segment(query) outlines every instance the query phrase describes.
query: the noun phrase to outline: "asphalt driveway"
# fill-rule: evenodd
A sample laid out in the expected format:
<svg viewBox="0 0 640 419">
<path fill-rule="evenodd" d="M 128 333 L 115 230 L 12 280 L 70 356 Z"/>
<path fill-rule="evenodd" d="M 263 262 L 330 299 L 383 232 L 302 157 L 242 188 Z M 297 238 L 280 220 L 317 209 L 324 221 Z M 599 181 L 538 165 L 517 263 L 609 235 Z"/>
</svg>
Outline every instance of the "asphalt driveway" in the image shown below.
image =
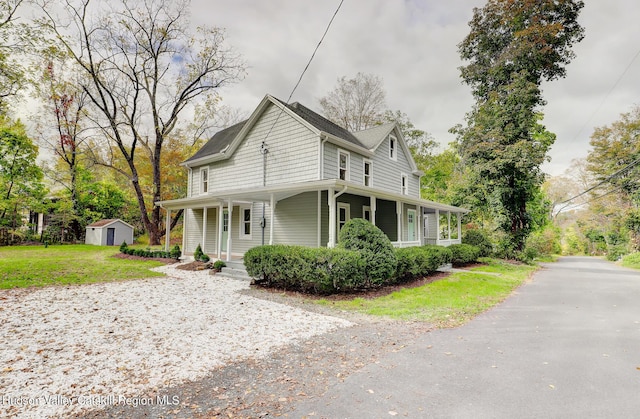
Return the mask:
<svg viewBox="0 0 640 419">
<path fill-rule="evenodd" d="M 390 417 L 443 418 L 635 418 L 640 416 L 640 273 L 596 258 L 566 257 L 556 263 L 547 265 L 505 302 L 461 328 L 434 331 L 421 336 L 415 343 L 368 366 L 327 391 L 322 398 L 309 399 L 295 408 L 287 417 L 334 418 L 386 418 Z"/>
</svg>

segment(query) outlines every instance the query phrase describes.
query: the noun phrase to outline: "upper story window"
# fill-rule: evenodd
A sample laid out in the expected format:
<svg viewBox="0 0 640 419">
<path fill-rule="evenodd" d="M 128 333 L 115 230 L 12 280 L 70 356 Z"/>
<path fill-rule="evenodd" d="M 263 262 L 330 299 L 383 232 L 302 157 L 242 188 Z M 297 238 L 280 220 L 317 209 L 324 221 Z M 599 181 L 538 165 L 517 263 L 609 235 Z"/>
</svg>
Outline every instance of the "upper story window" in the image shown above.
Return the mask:
<svg viewBox="0 0 640 419">
<path fill-rule="evenodd" d="M 208 193 L 209 174 L 208 169 L 209 168 L 201 168 L 200 171 L 201 182 L 200 193 L 205 194 L 203 193 Z"/>
<path fill-rule="evenodd" d="M 338 154 L 338 169 L 339 179 L 342 180 L 348 181 L 350 176 L 349 171 L 349 158 L 350 156 L 348 152 L 339 149 Z"/>
<path fill-rule="evenodd" d="M 393 160 L 397 160 L 397 145 L 398 147 L 397 139 L 395 136 L 391 135 L 389 137 L 389 158 Z"/>
<path fill-rule="evenodd" d="M 404 195 L 408 195 L 409 193 L 409 182 L 408 177 L 406 174 L 402 174 L 401 177 L 401 193 Z"/>
<path fill-rule="evenodd" d="M 239 239 L 251 239 L 252 233 L 252 221 L 251 206 L 240 206 L 240 232 Z"/>
<path fill-rule="evenodd" d="M 364 160 L 363 169 L 363 182 L 364 186 L 372 187 L 372 162 L 369 160 Z"/>
</svg>

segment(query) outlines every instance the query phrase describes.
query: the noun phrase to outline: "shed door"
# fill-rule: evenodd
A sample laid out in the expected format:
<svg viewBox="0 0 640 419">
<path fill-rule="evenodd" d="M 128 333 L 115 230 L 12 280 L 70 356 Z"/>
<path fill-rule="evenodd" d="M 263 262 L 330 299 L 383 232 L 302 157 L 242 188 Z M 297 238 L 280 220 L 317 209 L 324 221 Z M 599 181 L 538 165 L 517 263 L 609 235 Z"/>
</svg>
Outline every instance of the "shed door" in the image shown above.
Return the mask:
<svg viewBox="0 0 640 419">
<path fill-rule="evenodd" d="M 109 246 L 113 246 L 114 245 L 115 233 L 115 228 L 107 228 L 107 243 L 105 243 Z"/>
</svg>

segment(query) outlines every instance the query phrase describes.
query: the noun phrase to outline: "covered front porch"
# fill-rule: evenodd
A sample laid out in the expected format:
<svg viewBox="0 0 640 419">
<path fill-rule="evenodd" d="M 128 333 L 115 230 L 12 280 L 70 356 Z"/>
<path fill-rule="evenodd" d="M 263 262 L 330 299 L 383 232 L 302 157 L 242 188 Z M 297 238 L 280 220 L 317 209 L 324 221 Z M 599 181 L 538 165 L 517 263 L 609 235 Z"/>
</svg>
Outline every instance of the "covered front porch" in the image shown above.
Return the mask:
<svg viewBox="0 0 640 419">
<path fill-rule="evenodd" d="M 265 244 L 288 244 L 315 247 L 336 247 L 339 231 L 350 218 L 363 218 L 378 226 L 389 238 L 395 247 L 407 247 L 428 244 L 447 245 L 460 242 L 461 217 L 467 210 L 403 195 L 390 193 L 343 181 L 331 180 L 284 185 L 279 187 L 260 188 L 213 193 L 190 198 L 158 202 L 167 211 L 167 227 L 173 210 L 184 209 L 183 254 L 190 256 L 198 245 L 211 257 L 228 261 L 239 258 L 250 248 Z"/>
</svg>

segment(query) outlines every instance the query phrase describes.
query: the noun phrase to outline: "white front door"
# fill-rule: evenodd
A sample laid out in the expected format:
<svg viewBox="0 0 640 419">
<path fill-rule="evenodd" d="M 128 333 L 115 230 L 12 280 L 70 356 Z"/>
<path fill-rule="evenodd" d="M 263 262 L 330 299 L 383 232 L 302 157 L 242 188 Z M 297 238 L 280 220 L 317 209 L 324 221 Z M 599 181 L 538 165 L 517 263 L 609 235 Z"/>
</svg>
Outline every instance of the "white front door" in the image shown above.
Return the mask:
<svg viewBox="0 0 640 419">
<path fill-rule="evenodd" d="M 416 233 L 416 210 L 411 209 L 407 209 L 407 221 L 408 235 L 407 240 L 410 241 L 415 241 L 417 240 Z"/>
</svg>

